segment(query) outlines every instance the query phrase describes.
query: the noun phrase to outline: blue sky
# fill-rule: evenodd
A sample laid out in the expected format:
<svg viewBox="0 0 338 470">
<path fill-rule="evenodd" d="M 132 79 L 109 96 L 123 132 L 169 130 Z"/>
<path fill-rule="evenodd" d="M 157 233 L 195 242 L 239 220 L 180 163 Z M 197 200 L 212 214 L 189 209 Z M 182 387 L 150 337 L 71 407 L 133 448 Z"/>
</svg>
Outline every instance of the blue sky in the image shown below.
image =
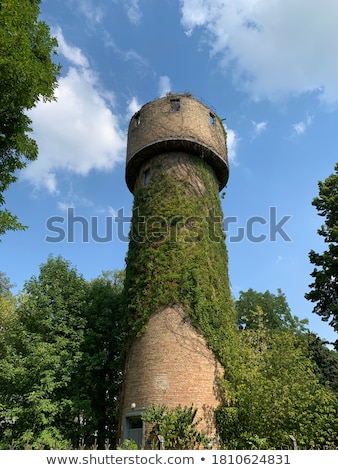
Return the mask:
<svg viewBox="0 0 338 470">
<path fill-rule="evenodd" d="M 119 210 L 126 217 L 130 217 L 133 199 L 125 184 L 124 175 L 127 129 L 130 118 L 142 105 L 167 93 L 188 91 L 214 109 L 224 121 L 227 129 L 230 166 L 230 176 L 222 206 L 228 226 L 229 276 L 234 297 L 250 288 L 262 292 L 268 290 L 276 295 L 278 287 L 285 294 L 293 315 L 309 319 L 310 329 L 329 341 L 336 340 L 336 333 L 312 311 L 313 305 L 304 299 L 313 268 L 308 259 L 310 248 L 321 252 L 325 246 L 316 232 L 322 222 L 311 202 L 318 193 L 318 180 L 323 180 L 332 173 L 337 160 L 338 108 L 338 3 L 334 0 L 235 0 L 44 0 L 41 5 L 42 19 L 48 23 L 59 44 L 57 61 L 63 65 L 55 103 L 40 103 L 30 114 L 39 148 L 39 158 L 19 174 L 19 179 L 6 193 L 7 208 L 19 216 L 20 221 L 30 227 L 24 232 L 7 232 L 0 245 L 1 267 L 20 290 L 27 279 L 38 273 L 40 264 L 46 262 L 48 255 L 60 255 L 71 262 L 86 279 L 96 278 L 103 270 L 123 269 L 127 250 L 128 223 L 122 227 L 124 236 L 119 241 L 115 219 Z M 113 236 L 104 243 L 107 222 L 113 227 Z M 84 220 L 88 221 L 88 242 L 83 241 Z M 71 226 L 71 216 L 80 218 Z M 98 236 L 92 231 L 97 222 Z M 70 226 L 75 229 L 69 237 Z"/>
</svg>

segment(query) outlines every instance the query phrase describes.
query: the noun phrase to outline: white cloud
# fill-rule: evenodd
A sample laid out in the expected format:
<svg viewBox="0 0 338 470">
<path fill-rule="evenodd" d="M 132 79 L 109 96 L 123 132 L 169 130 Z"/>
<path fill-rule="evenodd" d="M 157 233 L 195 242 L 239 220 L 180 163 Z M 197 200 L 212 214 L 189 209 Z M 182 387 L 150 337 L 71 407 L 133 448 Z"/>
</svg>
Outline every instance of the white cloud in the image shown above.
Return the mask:
<svg viewBox="0 0 338 470">
<path fill-rule="evenodd" d="M 33 123 L 34 132 L 33 136 L 39 147 L 39 159 L 27 166 L 23 173 L 24 178 L 29 179 L 34 185 L 46 187 L 50 192 L 57 192 L 57 171 L 64 170 L 86 176 L 92 169 L 103 170 L 111 170 L 115 164 L 124 160 L 126 138 L 120 126 L 118 118 L 108 107 L 107 98 L 111 95 L 100 89 L 97 77 L 89 67 L 87 60 L 79 48 L 68 46 L 59 29 L 58 38 L 60 46 L 60 52 L 72 63 L 66 75 L 59 80 L 59 85 L 56 91 L 57 102 L 41 103 L 29 113 Z"/>
<path fill-rule="evenodd" d="M 254 129 L 254 135 L 255 137 L 259 135 L 264 131 L 265 131 L 267 126 L 267 122 L 260 122 L 258 123 L 254 121 L 252 121 L 252 122 Z"/>
<path fill-rule="evenodd" d="M 112 49 L 115 55 L 116 55 L 124 61 L 134 63 L 137 67 L 137 73 L 141 76 L 146 76 L 149 72 L 153 73 L 152 66 L 148 62 L 148 60 L 133 49 L 124 50 L 120 48 L 111 35 L 108 31 L 103 30 L 102 35 L 102 39 L 105 47 Z"/>
<path fill-rule="evenodd" d="M 91 0 L 82 0 L 79 2 L 79 6 L 80 10 L 85 16 L 91 25 L 95 25 L 101 22 L 104 16 L 104 14 L 101 6 L 97 5 L 95 6 L 93 1 Z"/>
<path fill-rule="evenodd" d="M 338 30 L 337 26 L 338 4 L 337 0 L 324 0 L 320 2 L 313 0 L 185 0 L 181 0 L 182 24 L 188 35 L 198 27 L 206 34 L 208 43 L 213 55 L 219 57 L 222 66 L 230 73 L 236 81 L 254 97 L 275 99 L 307 92 L 316 92 L 325 104 L 338 104 L 338 64 L 334 45 L 338 43 Z"/>
<path fill-rule="evenodd" d="M 302 121 L 293 125 L 293 128 L 298 135 L 303 134 L 305 132 L 306 126 L 304 122 Z"/>
<path fill-rule="evenodd" d="M 62 212 L 66 213 L 67 211 L 70 207 L 74 207 L 74 203 L 70 202 L 58 202 L 57 205 L 58 210 Z"/>
<path fill-rule="evenodd" d="M 299 135 L 304 134 L 307 128 L 312 122 L 312 117 L 308 116 L 305 121 L 300 121 L 292 125 L 293 129 L 297 135 Z"/>
<path fill-rule="evenodd" d="M 159 82 L 159 91 L 160 97 L 162 97 L 166 95 L 167 93 L 171 91 L 171 87 L 170 78 L 167 76 L 161 76 Z"/>
<path fill-rule="evenodd" d="M 108 206 L 108 215 L 109 215 L 115 218 L 118 216 L 118 210 L 112 207 L 113 206 Z"/>
<path fill-rule="evenodd" d="M 87 58 L 83 54 L 80 48 L 73 46 L 68 45 L 65 40 L 63 36 L 61 28 L 57 28 L 55 32 L 55 36 L 57 37 L 58 45 L 58 52 L 62 55 L 74 65 L 80 67 L 87 69 L 89 65 Z"/>
<path fill-rule="evenodd" d="M 128 101 L 128 107 L 127 105 L 128 112 L 128 116 L 126 117 L 130 118 L 138 111 L 140 110 L 141 106 L 138 101 L 136 97 L 132 97 L 130 101 Z"/>
<path fill-rule="evenodd" d="M 238 165 L 236 157 L 237 147 L 239 140 L 239 139 L 235 131 L 231 129 L 226 129 L 227 135 L 227 143 L 228 155 L 229 163 L 231 164 Z"/>
<path fill-rule="evenodd" d="M 124 0 L 124 6 L 126 10 L 127 14 L 127 15 L 131 23 L 135 24 L 139 24 L 140 21 L 142 16 L 139 5 L 139 0 Z"/>
</svg>

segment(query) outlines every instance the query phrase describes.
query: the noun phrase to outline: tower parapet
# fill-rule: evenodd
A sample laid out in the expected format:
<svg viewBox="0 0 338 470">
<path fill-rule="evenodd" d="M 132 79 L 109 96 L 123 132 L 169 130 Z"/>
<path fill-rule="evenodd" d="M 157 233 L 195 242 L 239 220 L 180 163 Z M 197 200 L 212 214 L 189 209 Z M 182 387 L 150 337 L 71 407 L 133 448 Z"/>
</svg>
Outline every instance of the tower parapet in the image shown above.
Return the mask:
<svg viewBox="0 0 338 470">
<path fill-rule="evenodd" d="M 144 162 L 151 157 L 169 151 L 180 151 L 198 156 L 212 167 L 219 183 L 220 191 L 226 184 L 229 176 L 225 128 L 218 117 L 212 110 L 190 95 L 186 94 L 168 94 L 167 96 L 145 104 L 131 119 L 128 131 L 128 142 L 126 168 L 126 180 L 128 188 L 133 192 L 136 180 L 139 174 L 139 170 Z"/>
</svg>

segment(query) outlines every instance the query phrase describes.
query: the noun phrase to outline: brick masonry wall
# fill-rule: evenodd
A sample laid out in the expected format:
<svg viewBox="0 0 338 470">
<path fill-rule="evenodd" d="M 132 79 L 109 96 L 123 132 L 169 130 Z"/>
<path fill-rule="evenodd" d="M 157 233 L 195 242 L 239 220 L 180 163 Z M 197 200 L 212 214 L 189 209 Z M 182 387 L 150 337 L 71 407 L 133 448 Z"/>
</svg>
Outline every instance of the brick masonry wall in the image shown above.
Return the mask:
<svg viewBox="0 0 338 470">
<path fill-rule="evenodd" d="M 153 402 L 158 404 L 165 403 L 168 407 L 185 406 L 193 406 L 198 409 L 198 416 L 203 418 L 200 428 L 205 430 L 210 436 L 214 434 L 213 410 L 219 405 L 220 401 L 217 379 L 222 373 L 222 368 L 202 337 L 190 323 L 189 319 L 185 318 L 185 313 L 181 306 L 163 308 L 152 315 L 147 326 L 146 332 L 136 339 L 131 349 L 127 362 L 122 409 L 123 416 L 132 410 L 132 403 L 137 409 L 148 408 Z"/>
</svg>

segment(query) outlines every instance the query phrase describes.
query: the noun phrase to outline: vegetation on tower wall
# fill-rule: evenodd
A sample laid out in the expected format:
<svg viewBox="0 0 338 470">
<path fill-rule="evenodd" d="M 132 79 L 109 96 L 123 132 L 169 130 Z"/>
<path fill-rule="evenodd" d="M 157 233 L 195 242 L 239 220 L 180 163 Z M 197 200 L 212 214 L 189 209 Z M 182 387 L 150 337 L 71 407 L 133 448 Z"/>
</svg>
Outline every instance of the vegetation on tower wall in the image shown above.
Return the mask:
<svg viewBox="0 0 338 470">
<path fill-rule="evenodd" d="M 232 297 L 230 292 L 228 276 L 228 259 L 223 228 L 223 216 L 218 191 L 218 184 L 212 169 L 199 158 L 182 154 L 156 156 L 150 163 L 151 175 L 149 183 L 145 186 L 139 180 L 136 186 L 128 255 L 126 261 L 126 275 L 124 292 L 125 302 L 131 336 L 140 335 L 144 330 L 150 315 L 163 306 L 179 304 L 183 306 L 193 325 L 205 338 L 209 346 L 221 360 L 224 353 L 225 338 L 232 337 L 235 322 Z"/>
</svg>

